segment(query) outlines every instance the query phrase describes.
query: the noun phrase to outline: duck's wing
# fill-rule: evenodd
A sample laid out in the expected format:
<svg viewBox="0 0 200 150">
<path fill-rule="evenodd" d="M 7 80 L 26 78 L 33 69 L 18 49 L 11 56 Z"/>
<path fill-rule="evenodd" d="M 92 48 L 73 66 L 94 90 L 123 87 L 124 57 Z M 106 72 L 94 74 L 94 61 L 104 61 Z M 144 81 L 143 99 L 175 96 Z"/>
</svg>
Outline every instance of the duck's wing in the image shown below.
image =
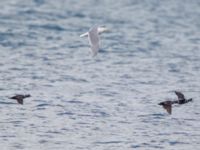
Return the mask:
<svg viewBox="0 0 200 150">
<path fill-rule="evenodd" d="M 185 99 L 184 95 L 180 92 L 179 91 L 175 91 L 176 96 L 177 94 L 178 100 L 185 100 Z"/>
<path fill-rule="evenodd" d="M 17 99 L 17 101 L 18 103 L 23 105 L 23 99 Z"/>
<path fill-rule="evenodd" d="M 170 114 L 172 113 L 172 105 L 170 104 L 166 105 L 163 105 L 163 108 L 167 110 L 166 111 Z"/>
<path fill-rule="evenodd" d="M 93 56 L 96 56 L 99 50 L 99 46 L 100 48 L 99 43 L 100 39 L 99 38 L 98 31 L 98 27 L 96 26 L 92 28 L 91 28 L 88 35 L 89 43 L 91 47 L 91 49 Z"/>
</svg>

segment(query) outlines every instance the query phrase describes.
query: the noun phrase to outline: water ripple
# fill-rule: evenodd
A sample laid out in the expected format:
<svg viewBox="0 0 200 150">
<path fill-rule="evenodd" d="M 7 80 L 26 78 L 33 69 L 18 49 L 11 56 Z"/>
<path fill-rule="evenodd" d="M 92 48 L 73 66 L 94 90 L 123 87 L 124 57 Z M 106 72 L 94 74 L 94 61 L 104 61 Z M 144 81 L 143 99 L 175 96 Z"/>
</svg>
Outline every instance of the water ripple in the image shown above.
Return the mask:
<svg viewBox="0 0 200 150">
<path fill-rule="evenodd" d="M 146 149 L 150 150 L 161 149 L 174 149 L 179 150 L 198 149 L 200 145 L 199 139 L 200 133 L 199 100 L 200 66 L 200 50 L 199 25 L 200 4 L 199 0 L 185 1 L 180 0 L 174 1 L 160 1 L 156 0 L 146 1 L 132 1 L 128 0 L 120 1 L 93 1 L 87 0 L 83 1 L 63 0 L 58 1 L 48 0 L 15 0 L 9 1 L 3 0 L 1 4 L 0 23 L 0 73 L 0 104 L 1 112 L 0 133 L 1 141 L 0 145 L 2 149 L 26 149 L 30 150 L 41 149 L 85 149 Z M 111 31 L 101 35 L 100 50 L 96 57 L 91 57 L 87 37 L 81 39 L 79 35 L 89 30 L 94 24 L 105 25 Z M 187 98 L 194 98 L 194 102 L 180 107 L 173 107 L 172 115 L 168 115 L 164 109 L 156 104 L 167 99 L 177 99 L 174 90 L 181 90 Z M 32 95 L 26 99 L 23 106 L 8 98 L 16 93 Z"/>
</svg>

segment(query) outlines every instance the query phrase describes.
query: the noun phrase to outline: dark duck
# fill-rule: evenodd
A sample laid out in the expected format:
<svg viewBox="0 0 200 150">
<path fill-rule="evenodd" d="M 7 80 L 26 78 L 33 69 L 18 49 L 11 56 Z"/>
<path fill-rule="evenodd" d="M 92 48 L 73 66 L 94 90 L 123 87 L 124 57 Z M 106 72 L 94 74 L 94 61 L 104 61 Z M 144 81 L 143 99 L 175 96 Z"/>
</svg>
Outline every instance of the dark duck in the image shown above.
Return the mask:
<svg viewBox="0 0 200 150">
<path fill-rule="evenodd" d="M 17 101 L 18 103 L 23 105 L 23 100 L 26 98 L 30 97 L 32 95 L 27 94 L 29 95 L 23 95 L 17 94 L 19 95 L 16 95 L 12 97 L 9 98 L 12 99 L 18 100 Z"/>
<path fill-rule="evenodd" d="M 162 105 L 165 110 L 166 108 L 166 110 L 170 115 L 172 112 L 172 105 L 175 104 L 184 104 L 189 102 L 192 101 L 192 98 L 188 99 L 185 99 L 185 97 L 181 92 L 177 91 L 175 91 L 176 96 L 177 94 L 178 100 L 172 101 L 165 101 L 158 104 L 158 105 Z"/>
</svg>

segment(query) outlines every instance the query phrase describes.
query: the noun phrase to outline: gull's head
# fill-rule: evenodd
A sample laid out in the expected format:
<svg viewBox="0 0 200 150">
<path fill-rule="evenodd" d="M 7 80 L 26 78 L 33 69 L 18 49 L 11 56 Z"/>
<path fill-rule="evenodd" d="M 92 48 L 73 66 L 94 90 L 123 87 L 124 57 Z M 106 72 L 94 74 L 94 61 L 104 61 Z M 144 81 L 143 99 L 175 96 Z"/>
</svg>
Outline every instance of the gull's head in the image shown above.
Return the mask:
<svg viewBox="0 0 200 150">
<path fill-rule="evenodd" d="M 98 26 L 98 33 L 101 33 L 111 31 L 109 29 L 104 26 Z"/>
</svg>

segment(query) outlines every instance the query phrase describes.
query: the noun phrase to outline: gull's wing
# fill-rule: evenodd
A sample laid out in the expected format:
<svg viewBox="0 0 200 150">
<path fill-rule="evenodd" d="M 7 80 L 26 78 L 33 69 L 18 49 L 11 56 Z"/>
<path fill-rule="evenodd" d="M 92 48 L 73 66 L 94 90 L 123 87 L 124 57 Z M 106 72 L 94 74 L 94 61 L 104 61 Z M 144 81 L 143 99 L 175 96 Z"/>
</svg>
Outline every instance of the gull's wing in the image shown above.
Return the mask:
<svg viewBox="0 0 200 150">
<path fill-rule="evenodd" d="M 94 56 L 96 56 L 99 50 L 99 46 L 100 48 L 99 43 L 100 39 L 99 38 L 98 31 L 98 27 L 97 26 L 93 26 L 95 27 L 91 28 L 88 34 L 89 44 L 90 44 L 93 55 Z"/>
<path fill-rule="evenodd" d="M 97 30 L 99 35 L 100 33 L 101 35 L 101 33 L 109 31 L 109 29 L 105 27 L 101 26 L 99 26 Z"/>
<path fill-rule="evenodd" d="M 88 32 L 84 33 L 79 36 L 82 37 L 88 36 Z"/>
<path fill-rule="evenodd" d="M 97 55 L 99 49 L 99 45 L 92 45 L 94 46 L 90 46 L 92 47 L 90 48 L 92 52 L 92 55 L 93 57 Z"/>
<path fill-rule="evenodd" d="M 183 94 L 181 92 L 175 91 L 176 96 L 177 94 L 178 100 L 184 100 L 185 98 Z"/>
</svg>

